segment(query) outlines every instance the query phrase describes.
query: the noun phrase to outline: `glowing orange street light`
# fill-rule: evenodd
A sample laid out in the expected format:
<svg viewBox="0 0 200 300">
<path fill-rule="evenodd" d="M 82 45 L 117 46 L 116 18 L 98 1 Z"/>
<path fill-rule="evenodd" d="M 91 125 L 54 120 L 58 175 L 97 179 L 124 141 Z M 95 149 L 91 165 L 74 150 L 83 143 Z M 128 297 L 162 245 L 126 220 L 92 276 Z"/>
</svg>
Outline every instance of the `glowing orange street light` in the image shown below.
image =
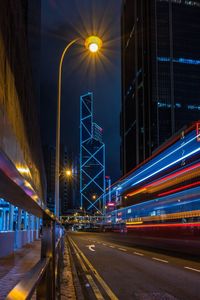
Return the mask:
<svg viewBox="0 0 200 300">
<path fill-rule="evenodd" d="M 91 36 L 87 38 L 85 42 L 85 46 L 87 50 L 88 48 L 90 52 L 94 53 L 99 51 L 99 50 L 102 46 L 102 40 L 97 36 Z"/>
<path fill-rule="evenodd" d="M 60 211 L 59 204 L 59 173 L 60 153 L 60 117 L 61 111 L 60 113 L 61 107 L 61 92 L 62 72 L 62 68 L 63 62 L 65 55 L 70 47 L 81 39 L 77 38 L 67 44 L 62 53 L 59 64 L 58 83 L 58 93 L 57 110 L 57 114 L 56 135 L 56 148 L 55 169 L 55 215 L 59 218 Z M 99 37 L 95 36 L 89 36 L 85 41 L 85 45 L 88 50 L 93 53 L 95 53 L 99 51 L 99 50 L 102 46 L 102 41 Z M 67 176 L 71 176 L 71 173 L 68 173 Z"/>
<path fill-rule="evenodd" d="M 68 177 L 72 176 L 72 170 L 68 169 L 66 171 L 67 178 Z"/>
</svg>

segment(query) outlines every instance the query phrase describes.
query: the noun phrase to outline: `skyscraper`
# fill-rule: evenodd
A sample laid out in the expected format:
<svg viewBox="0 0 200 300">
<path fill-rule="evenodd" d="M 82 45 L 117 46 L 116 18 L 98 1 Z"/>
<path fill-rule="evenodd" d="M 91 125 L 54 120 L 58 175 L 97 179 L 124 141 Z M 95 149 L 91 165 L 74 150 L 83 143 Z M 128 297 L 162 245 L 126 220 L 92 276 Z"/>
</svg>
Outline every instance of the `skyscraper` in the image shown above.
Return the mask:
<svg viewBox="0 0 200 300">
<path fill-rule="evenodd" d="M 124 174 L 151 155 L 155 150 L 175 133 L 180 130 L 183 126 L 199 119 L 200 101 L 200 43 L 199 39 L 200 33 L 200 1 L 172 0 L 124 0 L 122 6 L 122 100 L 121 123 L 121 148 L 122 168 Z"/>
<path fill-rule="evenodd" d="M 68 214 L 70 210 L 74 209 L 78 207 L 77 201 L 78 195 L 78 175 L 77 168 L 78 170 L 77 162 L 77 158 L 72 155 L 69 151 L 66 146 L 62 144 L 60 148 L 60 174 L 59 179 L 60 209 L 60 214 L 63 216 Z M 47 182 L 47 205 L 50 211 L 54 212 L 55 208 L 55 146 L 46 146 L 43 148 Z M 67 176 L 66 171 L 70 169 L 71 173 L 70 176 Z"/>
<path fill-rule="evenodd" d="M 78 164 L 77 157 L 70 151 L 69 151 L 65 145 L 61 145 L 60 164 L 60 185 L 61 213 L 62 216 L 68 215 L 72 211 L 80 206 L 78 201 L 79 193 L 78 186 L 79 188 Z M 72 173 L 69 175 L 65 174 L 68 170 Z"/>
<path fill-rule="evenodd" d="M 105 145 L 102 141 L 102 128 L 93 122 L 93 93 L 88 93 L 80 97 L 80 195 L 81 199 L 80 204 L 81 208 L 90 211 L 102 210 L 103 206 L 103 195 L 105 191 Z"/>
</svg>

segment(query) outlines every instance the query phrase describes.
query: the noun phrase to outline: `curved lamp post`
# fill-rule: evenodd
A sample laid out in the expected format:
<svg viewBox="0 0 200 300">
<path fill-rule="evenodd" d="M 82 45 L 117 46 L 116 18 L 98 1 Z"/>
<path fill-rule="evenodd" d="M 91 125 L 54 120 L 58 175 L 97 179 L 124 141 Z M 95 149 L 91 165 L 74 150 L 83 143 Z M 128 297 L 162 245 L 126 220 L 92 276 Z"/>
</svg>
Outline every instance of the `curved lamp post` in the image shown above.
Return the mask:
<svg viewBox="0 0 200 300">
<path fill-rule="evenodd" d="M 55 215 L 59 218 L 60 213 L 59 192 L 59 176 L 60 156 L 60 125 L 61 105 L 61 94 L 62 74 L 62 68 L 63 62 L 65 55 L 69 48 L 79 40 L 79 38 L 77 38 L 68 43 L 64 49 L 61 56 L 59 64 L 58 85 L 58 93 L 57 110 L 57 114 L 56 135 L 56 147 L 55 168 Z M 99 37 L 95 36 L 89 36 L 85 41 L 85 46 L 90 52 L 94 53 L 98 52 L 102 45 L 102 41 Z"/>
</svg>

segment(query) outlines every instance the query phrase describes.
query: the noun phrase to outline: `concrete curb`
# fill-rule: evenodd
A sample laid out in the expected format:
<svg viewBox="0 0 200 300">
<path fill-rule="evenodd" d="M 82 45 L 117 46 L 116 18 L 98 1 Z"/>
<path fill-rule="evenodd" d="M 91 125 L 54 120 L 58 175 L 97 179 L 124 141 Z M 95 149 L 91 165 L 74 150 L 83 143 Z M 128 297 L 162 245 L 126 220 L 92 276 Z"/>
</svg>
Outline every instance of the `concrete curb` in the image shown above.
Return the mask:
<svg viewBox="0 0 200 300">
<path fill-rule="evenodd" d="M 83 300 L 86 298 L 84 298 L 80 282 L 76 269 L 73 259 L 70 247 L 69 246 L 69 242 L 68 240 L 69 254 L 72 268 L 72 272 L 74 281 L 75 292 L 76 291 L 77 300 Z"/>
<path fill-rule="evenodd" d="M 84 300 L 84 298 L 79 280 L 74 263 L 70 248 L 68 239 L 66 238 L 65 244 L 64 257 L 63 263 L 64 267 L 62 276 L 61 289 L 61 300 L 70 300 L 68 299 L 77 300 Z"/>
<path fill-rule="evenodd" d="M 69 252 L 69 249 L 67 241 L 65 243 L 64 255 L 63 262 L 63 269 L 61 285 L 61 290 L 60 294 L 61 300 L 68 300 L 70 299 L 75 300 L 77 299 L 76 295 L 75 290 L 73 279 L 71 263 Z"/>
</svg>

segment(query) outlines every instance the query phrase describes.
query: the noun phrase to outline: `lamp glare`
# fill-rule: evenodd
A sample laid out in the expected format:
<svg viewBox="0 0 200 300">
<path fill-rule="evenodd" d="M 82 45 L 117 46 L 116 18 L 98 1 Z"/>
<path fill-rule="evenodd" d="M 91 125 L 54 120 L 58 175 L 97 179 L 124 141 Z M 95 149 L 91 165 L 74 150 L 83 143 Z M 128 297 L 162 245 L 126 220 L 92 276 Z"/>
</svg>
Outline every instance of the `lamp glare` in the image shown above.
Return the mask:
<svg viewBox="0 0 200 300">
<path fill-rule="evenodd" d="M 99 51 L 99 50 L 102 46 L 102 40 L 97 36 L 90 36 L 86 39 L 85 44 L 86 50 L 87 48 L 90 52 L 95 53 Z"/>
<path fill-rule="evenodd" d="M 70 170 L 66 170 L 66 174 L 67 176 L 71 176 L 72 175 L 72 171 Z"/>
<path fill-rule="evenodd" d="M 94 52 L 93 53 L 97 52 L 99 48 L 97 44 L 95 43 L 91 43 L 89 46 L 89 48 L 90 52 Z"/>
</svg>

